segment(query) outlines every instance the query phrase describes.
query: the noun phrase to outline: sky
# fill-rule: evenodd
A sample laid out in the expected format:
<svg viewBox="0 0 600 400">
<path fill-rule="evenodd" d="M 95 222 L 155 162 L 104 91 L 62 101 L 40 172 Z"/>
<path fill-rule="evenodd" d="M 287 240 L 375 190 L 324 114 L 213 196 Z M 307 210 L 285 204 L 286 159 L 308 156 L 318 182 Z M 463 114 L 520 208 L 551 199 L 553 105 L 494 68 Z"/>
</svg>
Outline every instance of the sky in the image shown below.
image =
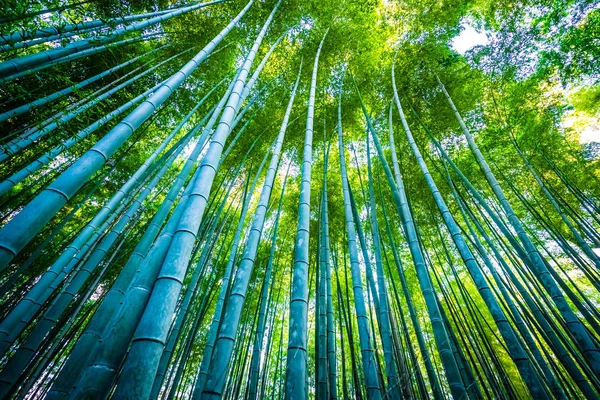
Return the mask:
<svg viewBox="0 0 600 400">
<path fill-rule="evenodd" d="M 462 30 L 460 34 L 454 38 L 451 42 L 451 46 L 454 50 L 463 55 L 469 50 L 478 45 L 484 45 L 488 43 L 488 39 L 484 33 L 477 32 L 469 23 L 463 21 L 462 26 Z"/>
</svg>

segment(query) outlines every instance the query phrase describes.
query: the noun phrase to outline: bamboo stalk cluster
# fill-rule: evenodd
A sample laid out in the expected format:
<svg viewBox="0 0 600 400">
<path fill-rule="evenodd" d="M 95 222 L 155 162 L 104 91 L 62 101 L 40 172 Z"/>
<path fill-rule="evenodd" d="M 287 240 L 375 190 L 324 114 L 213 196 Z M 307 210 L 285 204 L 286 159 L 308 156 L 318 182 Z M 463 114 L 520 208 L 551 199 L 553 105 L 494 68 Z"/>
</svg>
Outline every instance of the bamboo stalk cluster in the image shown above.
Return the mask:
<svg viewBox="0 0 600 400">
<path fill-rule="evenodd" d="M 289 86 L 281 76 L 265 83 L 263 77 L 290 39 L 289 29 L 272 41 L 274 22 L 284 20 L 277 0 L 232 72 L 219 70 L 219 82 L 189 89 L 193 74 L 209 68 L 231 33 L 241 29 L 255 2 L 251 0 L 195 54 L 140 31 L 184 14 L 209 10 L 224 2 L 220 0 L 116 18 L 110 21 L 96 20 L 0 35 L 0 52 L 25 51 L 58 39 L 72 41 L 62 47 L 31 52 L 0 63 L 0 85 L 11 85 L 39 72 L 136 42 L 148 44 L 144 51 L 98 73 L 0 113 L 0 122 L 9 125 L 29 115 L 32 120 L 6 135 L 0 147 L 2 224 L 0 231 L 0 292 L 3 302 L 0 325 L 0 396 L 4 398 L 173 398 L 218 399 L 222 398 L 361 399 L 599 398 L 600 388 L 600 313 L 591 293 L 600 292 L 599 204 L 576 185 L 545 155 L 546 165 L 578 204 L 565 200 L 512 137 L 510 143 L 552 210 L 540 208 L 538 199 L 520 191 L 516 183 L 490 164 L 439 76 L 436 82 L 488 187 L 474 185 L 412 104 L 397 88 L 394 64 L 389 81 L 393 97 L 381 116 L 371 117 L 349 65 L 336 59 L 335 103 L 337 124 L 315 140 L 320 110 L 318 94 L 325 81 L 321 58 L 331 40 L 330 29 L 320 33 L 309 81 L 303 82 L 303 60 L 296 66 Z M 284 108 L 258 136 L 246 138 L 277 89 L 285 92 Z M 425 214 L 416 208 L 406 163 L 414 161 L 431 207 Z M 353 99 L 358 99 L 365 131 L 357 135 L 342 124 Z M 306 120 L 301 148 L 290 148 L 296 119 Z M 148 144 L 143 162 L 133 169 L 129 152 L 139 143 Z M 84 116 L 89 116 L 73 136 L 53 137 Z M 590 283 L 585 287 L 565 268 L 563 258 Z M 432 150 L 427 152 L 414 136 L 422 129 Z M 544 232 L 561 249 L 558 257 L 539 233 Z M 565 224 L 567 234 L 556 228 L 551 216 Z M 265 41 L 272 43 L 253 69 Z M 93 114 L 110 100 L 108 113 Z M 521 216 L 525 209 L 540 228 Z M 194 101 L 190 108 L 180 99 L 187 96 Z M 96 31 L 95 39 L 76 36 Z M 350 145 L 355 165 L 346 156 Z M 362 163 L 357 152 L 367 152 Z M 164 117 L 174 108 L 176 117 Z"/>
</svg>

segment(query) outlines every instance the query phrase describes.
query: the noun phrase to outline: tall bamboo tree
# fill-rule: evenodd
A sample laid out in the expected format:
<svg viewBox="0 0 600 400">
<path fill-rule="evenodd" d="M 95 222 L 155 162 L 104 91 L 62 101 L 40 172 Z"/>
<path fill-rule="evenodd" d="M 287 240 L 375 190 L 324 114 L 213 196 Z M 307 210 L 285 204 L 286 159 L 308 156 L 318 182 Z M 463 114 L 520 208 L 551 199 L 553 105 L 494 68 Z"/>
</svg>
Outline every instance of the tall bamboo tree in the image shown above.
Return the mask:
<svg viewBox="0 0 600 400">
<path fill-rule="evenodd" d="M 342 135 L 341 114 L 342 110 L 341 101 L 343 91 L 340 90 L 338 105 L 338 144 L 340 156 L 340 167 L 344 200 L 344 207 L 346 219 L 346 226 L 348 237 L 348 252 L 350 257 L 356 317 L 358 325 L 363 371 L 368 398 L 373 399 L 378 399 L 382 398 L 378 380 L 375 361 L 369 331 L 369 319 L 366 313 L 366 308 L 361 275 L 359 268 L 359 263 L 355 229 L 354 224 L 359 222 L 354 220 L 350 202 L 350 196 L 344 156 L 344 148 Z"/>
<path fill-rule="evenodd" d="M 318 47 L 314 63 L 308 103 L 308 112 L 306 125 L 302 166 L 302 179 L 298 212 L 298 223 L 296 235 L 294 254 L 294 269 L 291 292 L 289 316 L 288 354 L 286 372 L 286 397 L 292 399 L 303 399 L 308 396 L 307 381 L 307 356 L 308 290 L 309 256 L 310 202 L 312 159 L 312 151 L 315 99 L 317 82 L 317 77 L 319 57 L 323 44 L 328 32 L 326 31 Z"/>
</svg>

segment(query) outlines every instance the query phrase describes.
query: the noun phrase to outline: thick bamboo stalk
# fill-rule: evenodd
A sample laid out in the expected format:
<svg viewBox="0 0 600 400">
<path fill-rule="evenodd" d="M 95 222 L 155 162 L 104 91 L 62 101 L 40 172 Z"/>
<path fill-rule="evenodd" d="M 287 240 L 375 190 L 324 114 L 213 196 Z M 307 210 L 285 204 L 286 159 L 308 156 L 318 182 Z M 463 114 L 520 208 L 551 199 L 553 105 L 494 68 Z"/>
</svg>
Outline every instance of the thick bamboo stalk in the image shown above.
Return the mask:
<svg viewBox="0 0 600 400">
<path fill-rule="evenodd" d="M 308 112 L 305 132 L 304 149 L 302 165 L 302 178 L 298 211 L 298 223 L 295 242 L 293 277 L 292 281 L 289 314 L 288 354 L 287 360 L 285 393 L 287 399 L 294 400 L 305 399 L 308 395 L 308 390 L 306 385 L 307 377 L 307 353 L 308 341 L 307 337 L 308 313 L 308 274 L 309 252 L 310 204 L 312 157 L 312 147 L 314 116 L 314 106 L 317 81 L 318 62 L 323 43 L 328 32 L 326 32 L 318 47 L 313 68 L 308 105 Z"/>
<path fill-rule="evenodd" d="M 110 385 L 122 361 L 149 298 L 150 293 L 170 245 L 173 239 L 177 225 L 184 212 L 187 202 L 200 175 L 201 168 L 197 168 L 196 172 L 188 184 L 175 210 L 169 219 L 163 231 L 145 256 L 141 255 L 137 258 L 137 262 L 141 264 L 143 273 L 137 275 L 128 288 L 121 305 L 111 318 L 103 332 L 94 354 L 92 355 L 84 373 L 80 378 L 76 393 L 85 393 L 92 396 L 104 396 L 106 385 Z M 238 75 L 213 112 L 209 121 L 203 130 L 201 138 L 189 158 L 182 172 L 187 169 L 186 174 L 190 172 L 199 156 L 210 133 L 237 82 Z"/>
<path fill-rule="evenodd" d="M 275 176 L 286 131 L 300 77 L 301 67 L 298 74 L 274 149 L 255 215 L 245 247 L 243 255 L 238 268 L 224 312 L 223 319 L 226 323 L 221 326 L 212 356 L 211 364 L 203 393 L 206 398 L 221 398 L 224 382 L 224 376 L 228 368 L 228 363 L 235 338 L 241 312 L 245 301 L 246 293 L 254 264 L 266 216 L 267 207 L 271 194 Z"/>
<path fill-rule="evenodd" d="M 218 239 L 229 218 L 225 215 L 223 223 L 217 232 L 216 236 L 214 235 L 222 213 L 229 198 L 229 194 L 234 187 L 235 179 L 232 179 L 229 185 L 218 209 L 212 221 L 211 226 L 205 237 L 205 241 L 202 253 L 192 274 L 191 281 L 186 285 L 185 294 L 178 311 L 176 319 L 170 331 L 168 341 L 162 354 L 155 378 L 150 396 L 151 399 L 156 399 L 163 383 L 164 376 L 180 334 L 181 330 L 185 328 L 185 323 L 189 323 L 188 309 L 194 297 L 199 295 L 196 288 L 199 284 L 199 280 L 208 264 L 208 259 L 213 246 Z M 236 177 L 244 163 L 241 162 L 232 176 Z M 176 387 L 179 380 L 176 375 L 172 387 Z M 177 372 L 178 376 L 183 373 L 183 369 L 180 365 Z M 191 340 L 188 340 L 185 348 L 189 348 Z M 222 243 L 221 250 L 223 249 L 225 242 Z"/>
<path fill-rule="evenodd" d="M 371 162 L 371 154 L 369 142 L 369 136 L 367 133 L 367 155 L 368 177 L 369 200 L 371 223 L 371 227 L 376 264 L 380 311 L 380 328 L 381 332 L 385 363 L 389 389 L 386 393 L 387 397 L 396 398 L 400 397 L 400 383 L 393 355 L 392 335 L 390 321 L 387 289 L 385 283 L 385 278 L 383 270 L 383 262 L 381 253 L 381 242 L 377 214 Z M 408 396 L 404 392 L 403 397 Z"/>
<path fill-rule="evenodd" d="M 193 398 L 200 398 L 207 378 L 209 373 L 210 364 L 220 326 L 224 313 L 224 309 L 227 295 L 230 289 L 230 283 L 234 265 L 236 260 L 240 242 L 244 229 L 246 218 L 250 205 L 251 200 L 264 166 L 268 158 L 269 151 L 264 156 L 256 172 L 251 184 L 249 179 L 247 183 L 251 185 L 246 188 L 245 196 L 239 218 L 238 223 L 231 246 L 229 255 L 216 304 L 206 341 L 197 379 L 194 389 Z M 258 142 L 258 138 L 254 141 L 253 146 Z"/>
<path fill-rule="evenodd" d="M 260 365 L 259 365 L 263 344 L 263 337 L 265 326 L 265 317 L 267 297 L 273 266 L 274 256 L 276 248 L 277 236 L 283 200 L 291 162 L 290 162 L 283 181 L 277 213 L 275 219 L 268 262 L 265 274 L 261 303 L 253 348 L 250 368 L 249 389 L 248 397 L 253 400 L 257 398 L 258 377 Z M 287 127 L 300 77 L 302 65 L 301 65 L 286 111 L 276 146 L 273 152 L 272 166 L 276 167 L 279 160 L 279 155 Z M 270 185 L 270 189 L 265 183 L 263 190 L 271 190 L 274 182 L 274 172 L 273 174 L 273 180 Z M 264 181 L 268 183 L 269 176 L 267 176 Z M 275 159 L 277 153 L 277 161 Z M 269 198 L 266 198 L 267 203 Z"/>
<path fill-rule="evenodd" d="M 228 291 L 234 264 L 246 217 L 250 203 L 251 195 L 247 195 L 244 201 L 230 251 L 216 304 L 215 309 L 202 355 L 202 359 L 192 396 L 195 399 L 201 396 L 208 373 L 208 371 L 223 312 L 226 296 Z M 232 149 L 235 143 L 251 121 L 253 116 L 252 115 L 236 135 L 222 155 L 221 162 L 225 159 Z M 266 161 L 268 153 L 266 153 L 253 181 L 251 186 L 250 193 L 254 192 L 263 165 Z M 241 114 L 250 107 L 254 99 L 249 102 L 249 104 L 238 114 Z M 240 120 L 237 116 L 234 125 Z M 260 136 L 254 141 L 253 146 L 258 140 Z"/>
</svg>

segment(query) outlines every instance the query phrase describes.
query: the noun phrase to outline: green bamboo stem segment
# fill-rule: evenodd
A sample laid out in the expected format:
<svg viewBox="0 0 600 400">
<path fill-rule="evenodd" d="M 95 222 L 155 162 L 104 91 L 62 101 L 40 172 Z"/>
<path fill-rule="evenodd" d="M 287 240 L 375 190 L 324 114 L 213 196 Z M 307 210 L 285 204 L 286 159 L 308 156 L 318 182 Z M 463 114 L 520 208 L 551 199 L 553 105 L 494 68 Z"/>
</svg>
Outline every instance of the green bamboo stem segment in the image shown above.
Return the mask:
<svg viewBox="0 0 600 400">
<path fill-rule="evenodd" d="M 400 398 L 400 383 L 393 354 L 392 334 L 390 321 L 388 297 L 383 268 L 383 264 L 380 234 L 377 217 L 377 213 L 373 180 L 369 135 L 367 133 L 367 155 L 368 177 L 368 187 L 371 228 L 376 265 L 379 300 L 381 332 L 385 363 L 389 389 L 386 393 L 386 397 L 395 398 Z"/>
<path fill-rule="evenodd" d="M 190 173 L 196 159 L 194 150 L 184 164 L 163 201 L 153 217 L 110 290 L 80 337 L 72 351 L 65 365 L 58 376 L 47 395 L 47 399 L 59 399 L 67 397 L 86 365 L 91 355 L 94 345 L 101 336 L 115 312 L 144 257 L 148 252 L 161 227 Z M 184 119 L 183 123 L 202 105 L 204 98 L 192 109 Z M 201 143 L 197 146 L 199 154 L 203 144 Z"/>
<path fill-rule="evenodd" d="M 266 152 L 260 164 L 250 185 L 246 189 L 245 198 L 243 202 L 238 222 L 231 245 L 228 259 L 223 276 L 215 308 L 202 355 L 202 360 L 200 364 L 199 371 L 192 397 L 195 399 L 200 397 L 204 387 L 208 374 L 214 348 L 223 314 L 227 294 L 230 288 L 230 283 L 234 265 L 238 251 L 239 245 L 244 229 L 246 218 L 250 205 L 251 199 L 265 164 L 268 158 L 269 152 Z M 251 149 L 257 143 L 259 138 L 253 142 Z"/>
<path fill-rule="evenodd" d="M 192 395 L 192 398 L 196 399 L 200 397 L 205 384 L 219 327 L 223 313 L 223 310 L 236 257 L 246 217 L 250 204 L 251 196 L 246 196 L 241 211 L 237 227 L 235 231 L 228 260 L 225 269 L 215 308 L 203 352 L 198 374 Z M 238 132 L 223 153 L 220 163 L 226 158 L 233 148 L 237 140 L 245 130 L 252 120 L 254 116 L 250 116 L 247 121 Z M 252 182 L 249 193 L 253 193 L 257 183 L 264 164 L 267 160 L 268 152 L 262 161 Z M 232 126 L 235 126 L 240 119 L 240 115 L 250 108 L 254 100 L 258 98 L 258 93 L 238 114 Z M 254 140 L 253 146 L 258 140 L 260 136 Z M 247 83 L 244 88 L 248 87 Z"/>
<path fill-rule="evenodd" d="M 321 204 L 319 238 L 319 249 L 317 291 L 316 290 L 318 316 L 315 333 L 317 352 L 316 372 L 317 386 L 317 398 L 325 400 L 331 398 L 328 392 L 330 388 L 327 381 L 329 372 L 328 365 L 328 355 L 329 347 L 327 327 L 327 298 L 328 294 L 327 281 L 327 272 L 330 268 L 329 214 L 328 209 L 327 178 L 330 147 L 330 141 L 325 151 L 323 166 L 323 181 L 321 195 Z"/>
<path fill-rule="evenodd" d="M 250 373 L 248 394 L 248 398 L 252 400 L 257 400 L 259 374 L 260 370 L 260 361 L 262 353 L 264 335 L 266 320 L 266 314 L 268 310 L 267 304 L 269 297 L 269 288 L 272 279 L 274 259 L 277 244 L 279 225 L 287 180 L 292 162 L 290 159 L 283 181 L 276 215 L 270 244 L 270 248 L 264 280 L 259 313 L 252 353 L 252 357 L 250 365 Z M 273 330 L 271 328 L 270 334 Z M 267 344 L 268 347 L 270 341 Z"/>
<path fill-rule="evenodd" d="M 205 241 L 201 255 L 193 272 L 190 283 L 186 285 L 185 294 L 177 314 L 177 318 L 169 334 L 169 338 L 164 351 L 163 351 L 154 381 L 150 398 L 155 399 L 158 397 L 164 378 L 165 373 L 182 329 L 184 329 L 184 321 L 189 318 L 188 313 L 188 309 L 194 297 L 198 295 L 197 290 L 197 286 L 199 286 L 199 280 L 204 273 L 212 247 L 211 243 L 215 243 L 229 218 L 226 217 L 221 227 L 215 236 L 215 232 L 221 215 L 229 199 L 229 195 L 234 187 L 235 179 L 232 179 L 227 189 L 216 214 L 213 218 L 210 229 L 205 236 Z M 244 162 L 240 162 L 232 177 L 237 177 Z M 222 250 L 224 246 L 225 242 L 223 242 Z M 214 268 L 212 271 L 214 275 Z"/>
<path fill-rule="evenodd" d="M 386 229 L 392 250 L 394 259 L 401 282 L 403 293 L 406 301 L 409 314 L 416 335 L 418 347 L 424 362 L 426 371 L 432 390 L 435 399 L 441 399 L 442 395 L 439 380 L 433 366 L 430 352 L 426 345 L 421 325 L 417 317 L 417 313 L 408 285 L 404 268 L 393 240 L 393 238 L 386 213 L 385 208 L 383 206 L 384 219 L 386 222 Z M 403 182 L 401 177 L 394 138 L 393 121 L 393 102 L 391 102 L 389 112 L 389 133 L 390 147 L 393 165 L 396 181 L 398 188 L 403 187 Z"/>
<path fill-rule="evenodd" d="M 308 105 L 308 112 L 305 132 L 304 149 L 302 165 L 302 178 L 300 190 L 300 198 L 298 208 L 298 223 L 295 242 L 293 275 L 290 300 L 289 317 L 288 354 L 287 358 L 285 391 L 287 399 L 294 400 L 306 399 L 308 395 L 307 380 L 308 318 L 308 282 L 309 250 L 310 210 L 311 176 L 312 162 L 312 149 L 315 100 L 319 56 L 328 31 L 324 35 L 316 52 L 312 75 Z"/>
<path fill-rule="evenodd" d="M 173 162 L 192 138 L 195 131 L 190 131 L 167 155 L 171 153 L 160 169 L 146 186 L 136 197 L 120 219 L 105 235 L 96 247 L 88 256 L 84 263 L 74 274 L 70 280 L 60 292 L 29 334 L 25 342 L 21 345 L 0 374 L 0 395 L 5 395 L 11 390 L 18 379 L 19 375 L 34 356 L 42 344 L 45 337 L 50 332 L 76 296 L 82 298 L 78 294 L 87 281 L 95 272 L 101 262 L 129 224 L 134 219 L 135 215 L 151 192 L 157 185 L 160 180 L 171 167 Z M 119 215 L 116 211 L 114 214 Z"/>
<path fill-rule="evenodd" d="M 203 398 L 220 398 L 223 394 L 225 379 L 234 344 L 243 306 L 245 302 L 248 286 L 254 265 L 270 199 L 282 147 L 297 88 L 299 83 L 301 69 L 301 65 L 300 68 L 275 145 L 263 187 L 260 196 L 259 201 L 246 243 L 242 257 L 239 263 L 236 275 L 233 281 L 222 319 L 223 321 L 216 340 L 208 375 L 203 392 Z"/>
</svg>

